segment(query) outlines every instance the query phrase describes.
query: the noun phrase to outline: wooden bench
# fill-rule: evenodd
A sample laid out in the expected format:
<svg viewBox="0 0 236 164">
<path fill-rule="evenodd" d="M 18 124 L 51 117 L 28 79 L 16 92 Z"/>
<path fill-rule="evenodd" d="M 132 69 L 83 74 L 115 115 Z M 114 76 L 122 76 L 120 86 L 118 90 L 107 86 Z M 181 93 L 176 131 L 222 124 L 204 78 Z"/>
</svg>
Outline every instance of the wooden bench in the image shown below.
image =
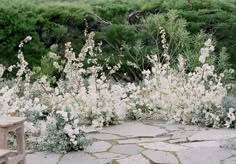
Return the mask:
<svg viewBox="0 0 236 164">
<path fill-rule="evenodd" d="M 25 164 L 25 149 L 24 130 L 24 123 L 26 119 L 25 118 L 15 117 L 0 116 L 0 149 L 8 150 L 7 141 L 8 132 L 13 131 L 17 132 L 16 133 L 17 151 L 16 155 L 10 158 L 9 159 L 10 162 L 9 163 L 15 164 L 18 162 L 20 162 L 20 164 Z M 10 153 L 12 154 L 14 153 Z M 11 156 L 13 155 L 9 155 Z"/>
</svg>

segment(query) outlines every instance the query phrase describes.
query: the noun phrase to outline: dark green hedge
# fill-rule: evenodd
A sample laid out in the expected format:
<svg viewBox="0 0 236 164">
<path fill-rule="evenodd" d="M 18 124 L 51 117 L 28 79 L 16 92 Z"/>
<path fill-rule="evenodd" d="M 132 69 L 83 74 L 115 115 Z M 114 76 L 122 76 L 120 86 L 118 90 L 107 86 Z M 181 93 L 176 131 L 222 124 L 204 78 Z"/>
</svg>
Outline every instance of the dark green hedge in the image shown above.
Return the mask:
<svg viewBox="0 0 236 164">
<path fill-rule="evenodd" d="M 85 28 L 85 18 L 88 24 L 88 29 L 97 33 L 96 40 L 104 40 L 104 54 L 117 53 L 121 45 L 126 44 L 132 47 L 139 40 L 146 45 L 145 52 L 149 52 L 154 49 L 154 46 L 149 40 L 148 30 L 143 30 L 143 26 L 148 26 L 143 23 L 142 19 L 150 15 L 165 13 L 172 9 L 176 9 L 179 15 L 183 18 L 187 20 L 187 28 L 192 34 L 196 34 L 202 29 L 207 33 L 213 34 L 217 41 L 218 49 L 225 46 L 230 54 L 234 66 L 236 62 L 236 57 L 234 53 L 236 52 L 236 0 L 226 0 L 228 1 L 217 0 L 151 0 L 68 0 L 68 2 L 61 2 L 54 0 L 0 0 L 0 63 L 9 64 L 15 62 L 19 42 L 30 34 L 34 38 L 24 49 L 25 55 L 27 60 L 34 65 L 40 64 L 40 58 L 48 52 L 49 48 L 52 44 L 58 44 L 61 52 L 65 42 L 70 41 L 77 50 L 83 45 L 84 39 L 83 33 Z M 131 25 L 127 18 L 131 11 L 140 12 L 141 16 L 134 22 Z"/>
</svg>

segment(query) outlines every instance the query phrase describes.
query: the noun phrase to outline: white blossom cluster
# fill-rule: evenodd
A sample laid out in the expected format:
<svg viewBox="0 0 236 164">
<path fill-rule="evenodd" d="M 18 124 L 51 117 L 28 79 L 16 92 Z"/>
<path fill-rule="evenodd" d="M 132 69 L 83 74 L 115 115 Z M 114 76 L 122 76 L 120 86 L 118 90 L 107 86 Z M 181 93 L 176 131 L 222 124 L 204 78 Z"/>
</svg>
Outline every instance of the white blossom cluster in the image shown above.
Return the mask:
<svg viewBox="0 0 236 164">
<path fill-rule="evenodd" d="M 167 58 L 165 64 L 161 63 L 156 56 L 149 57 L 153 65 L 151 72 L 147 70 L 143 70 L 144 78 L 142 85 L 137 86 L 129 97 L 130 97 L 129 107 L 131 118 L 145 118 L 149 117 L 154 118 L 163 118 L 172 122 L 180 122 L 186 124 L 194 124 L 207 126 L 220 127 L 224 121 L 224 117 L 225 113 L 222 109 L 221 103 L 223 98 L 227 93 L 226 88 L 222 82 L 222 76 L 217 75 L 214 70 L 214 66 L 207 63 L 207 58 L 214 49 L 210 39 L 205 42 L 205 47 L 201 49 L 199 60 L 202 64 L 201 66 L 196 68 L 194 72 L 186 73 L 184 70 L 184 58 L 180 55 L 178 59 L 178 69 L 170 67 L 169 57 L 167 52 L 164 57 Z"/>
<path fill-rule="evenodd" d="M 83 135 L 84 125 L 91 125 L 95 127 L 101 127 L 119 123 L 124 120 L 128 116 L 135 119 L 144 118 L 163 118 L 172 122 L 180 122 L 186 124 L 193 124 L 217 127 L 223 126 L 226 113 L 222 111 L 221 103 L 223 98 L 227 93 L 226 88 L 222 82 L 223 74 L 219 75 L 215 73 L 214 66 L 207 63 L 207 60 L 214 48 L 210 39 L 206 41 L 205 47 L 200 50 L 200 55 L 199 60 L 202 64 L 192 72 L 185 72 L 185 60 L 183 56 L 179 55 L 177 67 L 171 67 L 170 62 L 171 58 L 168 54 L 169 47 L 165 38 L 165 33 L 164 29 L 160 29 L 164 53 L 161 60 L 155 55 L 148 57 L 152 65 L 152 70 L 143 70 L 144 80 L 138 84 L 132 83 L 116 82 L 109 76 L 121 68 L 121 62 L 112 67 L 106 64 L 102 65 L 97 61 L 102 53 L 100 45 L 96 46 L 93 39 L 94 33 L 86 34 L 87 41 L 78 56 L 74 52 L 70 42 L 65 44 L 65 56 L 63 57 L 51 52 L 47 55 L 53 59 L 53 66 L 57 69 L 61 76 L 56 82 L 54 86 L 51 85 L 48 77 L 44 75 L 39 78 L 35 79 L 34 74 L 28 67 L 28 63 L 25 60 L 21 48 L 32 38 L 28 37 L 21 42 L 18 56 L 19 62 L 15 65 L 8 67 L 0 66 L 0 80 L 6 70 L 10 72 L 16 68 L 16 78 L 12 80 L 10 85 L 5 81 L 1 82 L 0 89 L 0 115 L 22 116 L 27 118 L 26 127 L 26 131 L 28 138 L 28 142 L 40 145 L 42 150 L 61 151 L 65 151 L 81 149 L 83 146 L 84 139 Z M 225 123 L 228 128 L 235 120 L 235 112 L 231 109 L 227 116 L 231 119 Z M 109 72 L 103 71 L 104 65 Z M 135 66 L 132 62 L 128 64 Z"/>
<path fill-rule="evenodd" d="M 28 122 L 26 124 L 26 131 L 30 141 L 32 141 L 33 136 L 35 141 L 39 143 L 48 142 L 45 133 L 52 133 L 56 128 L 59 132 L 61 130 L 66 137 L 69 143 L 73 145 L 73 149 L 77 149 L 76 145 L 81 148 L 80 138 L 81 138 L 83 129 L 81 125 L 90 125 L 97 127 L 107 126 L 111 124 L 116 124 L 123 120 L 126 116 L 127 107 L 126 98 L 126 91 L 124 85 L 113 81 L 107 78 L 102 70 L 102 66 L 97 63 L 97 56 L 101 51 L 99 47 L 95 47 L 93 39 L 93 33 L 86 36 L 87 38 L 86 42 L 80 53 L 76 56 L 70 43 L 65 43 L 65 58 L 59 62 L 54 62 L 53 65 L 60 73 L 66 75 L 58 80 L 55 87 L 51 86 L 47 76 L 42 76 L 38 79 L 31 80 L 35 73 L 28 69 L 28 64 L 25 60 L 22 52 L 20 49 L 18 56 L 19 61 L 16 66 L 14 65 L 9 67 L 8 72 L 17 69 L 16 78 L 12 80 L 13 82 L 12 86 L 8 86 L 7 83 L 0 88 L 0 113 L 4 115 L 22 116 L 28 118 Z M 116 65 L 109 68 L 109 74 L 116 72 L 120 67 L 120 62 Z M 61 59 L 56 53 L 49 53 L 49 56 L 54 59 Z M 64 123 L 61 127 L 56 124 L 61 121 L 60 118 L 63 118 Z M 6 69 L 6 68 L 1 65 L 1 77 Z M 19 47 L 22 48 L 26 41 L 22 41 Z M 84 67 L 85 62 L 90 66 Z M 69 147 L 64 149 L 71 149 L 70 145 Z M 61 117 L 57 118 L 59 114 Z"/>
<path fill-rule="evenodd" d="M 230 108 L 227 114 L 227 119 L 225 125 L 227 128 L 232 128 L 230 127 L 235 128 L 236 126 L 236 110 L 234 108 Z"/>
</svg>

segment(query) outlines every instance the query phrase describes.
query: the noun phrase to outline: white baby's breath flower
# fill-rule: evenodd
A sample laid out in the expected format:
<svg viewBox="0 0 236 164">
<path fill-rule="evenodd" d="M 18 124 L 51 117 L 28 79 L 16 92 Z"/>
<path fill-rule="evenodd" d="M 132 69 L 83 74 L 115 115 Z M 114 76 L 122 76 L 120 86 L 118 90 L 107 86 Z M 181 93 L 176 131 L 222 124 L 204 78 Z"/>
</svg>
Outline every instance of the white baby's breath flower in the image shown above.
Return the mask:
<svg viewBox="0 0 236 164">
<path fill-rule="evenodd" d="M 57 69 L 60 69 L 60 64 L 59 66 L 58 62 L 53 62 L 53 66 Z"/>
<path fill-rule="evenodd" d="M 199 60 L 203 65 L 206 61 L 206 56 L 202 55 L 199 57 Z"/>
<path fill-rule="evenodd" d="M 214 51 L 215 50 L 214 46 L 210 46 L 209 49 L 210 51 Z"/>
<path fill-rule="evenodd" d="M 178 62 L 178 67 L 179 71 L 183 71 L 185 66 L 185 60 L 182 55 L 179 55 Z"/>
<path fill-rule="evenodd" d="M 203 44 L 207 47 L 210 47 L 212 45 L 212 41 L 213 40 L 209 39 Z"/>
<path fill-rule="evenodd" d="M 31 41 L 32 39 L 32 37 L 31 36 L 27 36 L 25 39 L 26 43 L 27 41 Z"/>
<path fill-rule="evenodd" d="M 199 60 L 201 63 L 195 70 L 188 73 L 184 71 L 184 57 L 180 55 L 178 58 L 178 69 L 170 65 L 171 59 L 167 51 L 169 46 L 166 40 L 166 34 L 164 29 L 160 27 L 162 41 L 164 49 L 165 63 L 161 63 L 157 55 L 147 56 L 153 67 L 149 70 L 141 70 L 143 75 L 145 75 L 144 79 L 138 83 L 120 83 L 115 81 L 107 76 L 99 62 L 98 56 L 93 39 L 94 34 L 86 35 L 87 39 L 84 46 L 78 56 L 74 53 L 70 43 L 66 43 L 65 58 L 62 62 L 54 53 L 49 54 L 55 63 L 52 64 L 59 69 L 59 62 L 64 68 L 59 70 L 61 76 L 52 86 L 51 79 L 44 75 L 38 79 L 34 79 L 33 73 L 28 69 L 28 64 L 24 59 L 23 53 L 20 50 L 18 56 L 19 61 L 14 67 L 17 71 L 17 76 L 11 85 L 6 83 L 0 90 L 0 115 L 18 115 L 29 118 L 32 122 L 27 125 L 27 136 L 33 137 L 33 133 L 37 134 L 37 140 L 51 144 L 61 142 L 57 137 L 60 131 L 64 134 L 63 145 L 77 149 L 80 144 L 80 133 L 84 128 L 81 124 L 85 122 L 92 125 L 95 128 L 119 123 L 127 117 L 128 113 L 133 118 L 160 118 L 168 120 L 172 122 L 176 121 L 186 124 L 204 124 L 209 126 L 220 127 L 217 123 L 221 122 L 221 115 L 216 113 L 221 112 L 221 105 L 222 99 L 227 93 L 226 88 L 222 81 L 222 76 L 215 73 L 215 67 L 207 63 L 207 58 L 213 50 L 210 39 L 205 43 L 205 47 L 201 49 Z M 229 117 L 228 128 L 235 120 L 235 111 L 231 108 L 227 115 Z M 120 63 L 110 66 L 109 70 L 113 73 L 120 69 L 121 65 Z M 127 61 L 127 65 L 138 68 L 137 64 L 132 62 Z M 0 76 L 5 69 L 5 66 L 0 65 Z M 82 68 L 86 60 L 89 64 L 89 67 Z"/>
<path fill-rule="evenodd" d="M 0 65 L 0 78 L 1 78 L 5 70 L 5 68 L 1 63 Z"/>
<path fill-rule="evenodd" d="M 49 58 L 58 60 L 59 58 L 60 60 L 60 55 L 59 57 L 56 53 L 50 52 L 48 54 Z"/>
</svg>

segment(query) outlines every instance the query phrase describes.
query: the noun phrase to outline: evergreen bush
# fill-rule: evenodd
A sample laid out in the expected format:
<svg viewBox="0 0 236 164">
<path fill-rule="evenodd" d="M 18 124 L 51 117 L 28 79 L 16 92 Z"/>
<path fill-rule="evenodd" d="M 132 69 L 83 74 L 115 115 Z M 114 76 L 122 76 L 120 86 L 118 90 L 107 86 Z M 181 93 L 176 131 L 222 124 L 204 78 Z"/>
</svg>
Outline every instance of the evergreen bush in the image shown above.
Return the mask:
<svg viewBox="0 0 236 164">
<path fill-rule="evenodd" d="M 25 36 L 30 35 L 33 37 L 33 41 L 24 47 L 25 57 L 34 66 L 39 66 L 41 63 L 40 59 L 49 52 L 50 46 L 54 44 L 58 45 L 59 54 L 63 54 L 64 42 L 72 41 L 76 53 L 82 46 L 85 39 L 83 34 L 86 27 L 91 31 L 95 31 L 96 35 L 96 41 L 103 40 L 104 59 L 113 54 L 115 58 L 119 58 L 118 55 L 124 55 L 123 61 L 134 60 L 130 55 L 136 53 L 135 47 L 142 47 L 140 54 L 149 54 L 156 53 L 158 49 L 155 43 L 156 33 L 159 31 L 157 25 L 167 26 L 167 33 L 171 34 L 173 41 L 172 47 L 176 54 L 181 52 L 177 50 L 182 46 L 186 46 L 182 50 L 184 54 L 191 62 L 190 66 L 193 68 L 199 64 L 196 62 L 198 58 L 196 51 L 202 46 L 202 40 L 210 35 L 217 42 L 216 51 L 218 55 L 223 46 L 227 48 L 221 52 L 228 53 L 231 64 L 235 68 L 236 57 L 234 55 L 236 48 L 235 40 L 236 34 L 236 0 L 223 1 L 219 0 L 181 0 L 177 1 L 173 0 L 137 0 L 133 1 L 121 0 L 98 0 L 94 1 L 88 0 L 32 0 L 28 1 L 24 0 L 15 0 L 9 1 L 5 0 L 1 0 L 0 9 L 0 62 L 9 65 L 16 61 L 17 45 Z M 178 15 L 178 19 L 172 23 L 167 19 L 169 11 L 175 9 L 175 16 Z M 138 71 L 136 70 L 130 70 L 130 74 Z M 142 58 L 137 63 L 143 63 Z M 218 70 L 223 71 L 220 65 Z M 217 59 L 213 62 L 218 63 L 218 59 Z M 148 67 L 147 63 L 144 67 Z M 199 35 L 202 30 L 203 32 Z"/>
</svg>

